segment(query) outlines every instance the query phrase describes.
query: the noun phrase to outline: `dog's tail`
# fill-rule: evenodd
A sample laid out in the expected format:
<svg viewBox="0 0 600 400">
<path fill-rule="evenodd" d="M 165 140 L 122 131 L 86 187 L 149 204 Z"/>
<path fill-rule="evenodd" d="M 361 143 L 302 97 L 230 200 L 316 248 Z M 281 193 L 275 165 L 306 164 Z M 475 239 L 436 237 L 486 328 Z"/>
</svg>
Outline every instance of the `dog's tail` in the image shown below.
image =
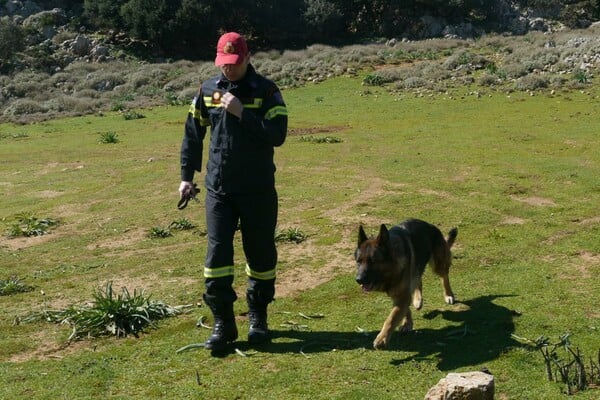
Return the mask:
<svg viewBox="0 0 600 400">
<path fill-rule="evenodd" d="M 449 248 L 451 248 L 452 247 L 454 243 L 458 233 L 458 229 L 455 227 L 449 231 L 448 236 L 446 240 L 447 243 Z"/>
</svg>

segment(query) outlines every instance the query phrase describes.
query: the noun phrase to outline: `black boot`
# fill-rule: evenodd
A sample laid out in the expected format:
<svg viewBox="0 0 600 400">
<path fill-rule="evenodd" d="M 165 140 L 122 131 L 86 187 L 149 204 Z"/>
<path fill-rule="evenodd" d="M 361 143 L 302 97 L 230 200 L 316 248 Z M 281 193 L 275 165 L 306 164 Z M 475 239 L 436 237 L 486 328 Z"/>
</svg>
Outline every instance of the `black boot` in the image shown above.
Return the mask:
<svg viewBox="0 0 600 400">
<path fill-rule="evenodd" d="M 233 303 L 218 302 L 205 295 L 204 298 L 206 303 L 212 311 L 214 318 L 214 322 L 212 334 L 205 342 L 205 348 L 213 351 L 214 352 L 221 352 L 227 350 L 230 346 L 238 337 L 238 331 L 236 326 L 233 308 Z"/>
<path fill-rule="evenodd" d="M 268 327 L 267 318 L 267 307 L 269 302 L 261 298 L 254 293 L 251 292 L 247 294 L 247 300 L 249 309 L 248 316 L 249 323 L 248 342 L 251 344 L 262 344 L 270 341 L 271 337 Z"/>
</svg>

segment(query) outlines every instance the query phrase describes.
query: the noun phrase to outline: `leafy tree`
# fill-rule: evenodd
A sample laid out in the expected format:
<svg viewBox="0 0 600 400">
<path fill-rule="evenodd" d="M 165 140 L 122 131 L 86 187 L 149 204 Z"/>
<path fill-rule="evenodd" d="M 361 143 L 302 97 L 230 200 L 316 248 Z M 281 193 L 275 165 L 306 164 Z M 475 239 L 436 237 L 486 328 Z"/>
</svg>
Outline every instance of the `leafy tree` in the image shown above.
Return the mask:
<svg viewBox="0 0 600 400">
<path fill-rule="evenodd" d="M 321 40 L 327 42 L 332 39 L 345 35 L 344 28 L 344 16 L 343 12 L 338 5 L 331 1 L 325 0 L 305 0 L 306 8 L 303 15 L 308 28 L 307 40 Z"/>
<path fill-rule="evenodd" d="M 16 24 L 7 17 L 0 18 L 0 68 L 4 68 L 4 66 L 8 64 L 15 54 L 24 49 L 25 43 L 25 37 L 23 29 L 21 26 Z"/>
<path fill-rule="evenodd" d="M 121 18 L 120 11 L 122 6 L 128 3 L 128 0 L 84 0 L 84 17 L 95 26 L 101 28 L 120 30 L 123 26 L 123 22 Z"/>
</svg>

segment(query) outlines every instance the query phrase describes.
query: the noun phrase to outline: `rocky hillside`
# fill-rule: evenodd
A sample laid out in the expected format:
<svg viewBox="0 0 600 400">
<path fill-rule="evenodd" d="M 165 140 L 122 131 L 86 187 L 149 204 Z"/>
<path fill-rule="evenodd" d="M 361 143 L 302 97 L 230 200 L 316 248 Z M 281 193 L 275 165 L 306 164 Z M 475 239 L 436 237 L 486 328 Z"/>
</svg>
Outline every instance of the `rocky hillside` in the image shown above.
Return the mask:
<svg viewBox="0 0 600 400">
<path fill-rule="evenodd" d="M 503 91 L 522 90 L 533 91 L 584 88 L 593 81 L 600 62 L 600 40 L 598 25 L 582 18 L 581 25 L 587 29 L 571 30 L 562 24 L 530 10 L 523 11 L 508 7 L 509 2 L 501 2 L 507 6 L 503 23 L 506 30 L 499 34 L 486 33 L 471 24 L 447 25 L 442 18 L 423 17 L 414 36 L 430 39 L 415 40 L 408 37 L 382 39 L 370 44 L 339 47 L 314 45 L 302 50 L 255 52 L 253 62 L 258 69 L 284 87 L 301 85 L 334 76 L 366 71 L 365 84 L 383 86 L 392 91 L 400 90 L 435 93 L 445 93 L 460 85 L 475 83 L 488 90 Z M 35 2 L 8 0 L 0 9 L 1 20 L 0 29 L 14 23 L 27 28 L 26 49 L 9 65 L 6 60 L 0 60 L 5 71 L 0 77 L 0 120 L 24 123 L 66 115 L 78 115 L 111 111 L 125 112 L 155 104 L 185 104 L 191 99 L 200 81 L 217 72 L 211 60 L 199 61 L 140 58 L 140 54 L 152 54 L 152 49 L 145 43 L 116 32 L 92 32 L 74 24 L 64 9 L 41 10 Z"/>
</svg>

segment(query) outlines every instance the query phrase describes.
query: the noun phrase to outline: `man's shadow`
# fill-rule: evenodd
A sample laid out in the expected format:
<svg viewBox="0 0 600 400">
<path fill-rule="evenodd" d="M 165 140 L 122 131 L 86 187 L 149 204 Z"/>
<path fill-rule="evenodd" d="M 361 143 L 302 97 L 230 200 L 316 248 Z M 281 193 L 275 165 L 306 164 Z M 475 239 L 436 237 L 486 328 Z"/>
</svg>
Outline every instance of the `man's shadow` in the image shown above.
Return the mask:
<svg viewBox="0 0 600 400">
<path fill-rule="evenodd" d="M 400 351 L 415 354 L 402 358 L 393 358 L 391 364 L 400 365 L 406 362 L 434 357 L 438 360 L 438 368 L 442 370 L 455 370 L 461 367 L 483 363 L 495 359 L 509 348 L 522 346 L 510 336 L 514 331 L 513 319 L 518 313 L 493 303 L 496 298 L 508 297 L 508 295 L 489 295 L 462 302 L 455 310 L 434 310 L 424 315 L 425 319 L 432 320 L 439 317 L 457 324 L 440 329 L 418 328 L 414 331 L 406 334 L 395 332 L 386 351 Z M 305 355 L 336 350 L 349 350 L 363 348 L 372 349 L 372 342 L 379 331 L 365 332 L 347 332 L 300 330 L 273 330 L 273 342 L 261 346 L 260 352 L 283 353 L 300 353 Z M 382 315 L 382 320 L 386 315 Z"/>
</svg>

